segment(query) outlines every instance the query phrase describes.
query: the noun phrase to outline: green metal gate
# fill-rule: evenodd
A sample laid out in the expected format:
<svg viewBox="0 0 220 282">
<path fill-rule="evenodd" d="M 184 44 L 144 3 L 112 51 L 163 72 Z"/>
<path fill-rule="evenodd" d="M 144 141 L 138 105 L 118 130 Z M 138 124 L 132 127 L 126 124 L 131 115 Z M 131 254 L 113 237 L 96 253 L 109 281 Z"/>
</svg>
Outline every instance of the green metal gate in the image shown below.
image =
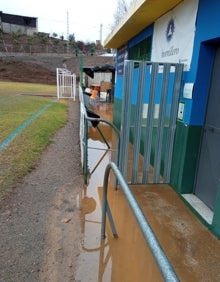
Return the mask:
<svg viewBox="0 0 220 282">
<path fill-rule="evenodd" d="M 162 183 L 169 183 L 170 179 L 171 164 L 178 109 L 179 98 L 181 87 L 183 68 L 183 64 L 163 63 L 158 63 L 139 61 L 125 61 L 123 95 L 121 125 L 121 144 L 119 160 L 119 168 L 125 179 L 133 184 Z M 128 162 L 131 162 L 131 171 L 128 173 Z"/>
</svg>

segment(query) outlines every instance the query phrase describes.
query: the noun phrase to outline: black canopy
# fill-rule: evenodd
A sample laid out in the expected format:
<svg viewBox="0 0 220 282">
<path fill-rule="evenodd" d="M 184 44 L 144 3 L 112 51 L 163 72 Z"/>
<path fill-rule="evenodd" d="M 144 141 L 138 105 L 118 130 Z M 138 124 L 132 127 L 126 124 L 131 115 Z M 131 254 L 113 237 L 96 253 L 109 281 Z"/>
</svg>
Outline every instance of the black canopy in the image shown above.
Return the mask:
<svg viewBox="0 0 220 282">
<path fill-rule="evenodd" d="M 109 72 L 114 73 L 115 71 L 115 67 L 114 67 L 110 65 L 106 64 L 106 65 L 99 67 L 101 66 L 89 67 L 83 67 L 83 72 L 85 72 L 89 77 L 94 78 L 94 73 L 97 72 Z"/>
</svg>

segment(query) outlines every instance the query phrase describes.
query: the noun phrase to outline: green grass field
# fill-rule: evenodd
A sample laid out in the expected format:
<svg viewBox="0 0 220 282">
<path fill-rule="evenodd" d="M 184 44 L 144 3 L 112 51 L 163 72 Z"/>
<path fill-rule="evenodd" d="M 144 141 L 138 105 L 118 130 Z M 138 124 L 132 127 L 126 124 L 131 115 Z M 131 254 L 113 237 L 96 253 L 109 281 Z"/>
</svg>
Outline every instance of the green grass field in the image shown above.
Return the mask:
<svg viewBox="0 0 220 282">
<path fill-rule="evenodd" d="M 0 145 L 9 137 L 25 122 L 29 120 L 38 112 L 43 108 L 48 105 L 48 108 L 41 113 L 35 118 L 20 132 L 15 137 L 7 146 L 0 150 L 0 195 L 5 191 L 13 187 L 17 181 L 34 167 L 39 154 L 50 142 L 50 137 L 67 122 L 67 102 L 63 101 L 55 102 L 56 88 L 55 86 L 22 83 L 0 82 Z M 54 104 L 50 102 L 55 101 Z"/>
</svg>

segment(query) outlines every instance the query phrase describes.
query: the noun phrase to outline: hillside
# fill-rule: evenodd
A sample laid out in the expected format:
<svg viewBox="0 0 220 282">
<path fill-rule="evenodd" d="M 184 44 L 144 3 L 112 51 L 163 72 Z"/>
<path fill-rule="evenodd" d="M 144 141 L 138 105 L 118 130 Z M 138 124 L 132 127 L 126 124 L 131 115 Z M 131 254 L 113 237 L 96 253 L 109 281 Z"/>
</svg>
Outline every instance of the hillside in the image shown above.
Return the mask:
<svg viewBox="0 0 220 282">
<path fill-rule="evenodd" d="M 8 81 L 25 82 L 37 83 L 56 84 L 56 67 L 62 68 L 66 66 L 68 70 L 77 75 L 77 79 L 79 77 L 80 69 L 80 63 L 83 66 L 101 66 L 107 64 L 114 65 L 114 57 L 96 56 L 85 56 L 77 57 L 71 54 L 33 54 L 15 53 L 11 54 L 5 53 L 0 53 L 0 80 Z"/>
</svg>

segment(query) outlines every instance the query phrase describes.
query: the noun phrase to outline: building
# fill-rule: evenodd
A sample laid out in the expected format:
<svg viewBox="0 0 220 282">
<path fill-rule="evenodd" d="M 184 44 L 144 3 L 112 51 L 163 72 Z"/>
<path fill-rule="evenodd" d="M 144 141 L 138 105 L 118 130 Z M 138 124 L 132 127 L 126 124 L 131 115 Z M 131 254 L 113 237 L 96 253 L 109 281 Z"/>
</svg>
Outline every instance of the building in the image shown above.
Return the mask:
<svg viewBox="0 0 220 282">
<path fill-rule="evenodd" d="M 34 17 L 21 16 L 17 15 L 7 14 L 0 11 L 0 25 L 3 32 L 7 33 L 18 32 L 18 31 L 26 35 L 32 35 L 36 32 L 38 32 L 38 19 Z"/>
<path fill-rule="evenodd" d="M 178 114 L 176 118 L 176 127 L 169 183 L 198 216 L 210 229 L 216 236 L 220 238 L 220 151 L 219 147 L 220 141 L 220 86 L 218 79 L 220 72 L 220 19 L 219 14 L 220 0 L 166 0 L 138 0 L 132 2 L 127 13 L 104 42 L 104 47 L 117 49 L 116 76 L 114 107 L 114 122 L 119 128 L 122 117 L 121 113 L 123 86 L 125 78 L 124 71 L 125 59 L 158 62 L 180 63 L 184 65 L 181 89 L 180 93 Z M 198 211 L 197 203 L 201 204 L 202 208 Z M 209 215 L 202 215 L 205 209 Z"/>
</svg>

